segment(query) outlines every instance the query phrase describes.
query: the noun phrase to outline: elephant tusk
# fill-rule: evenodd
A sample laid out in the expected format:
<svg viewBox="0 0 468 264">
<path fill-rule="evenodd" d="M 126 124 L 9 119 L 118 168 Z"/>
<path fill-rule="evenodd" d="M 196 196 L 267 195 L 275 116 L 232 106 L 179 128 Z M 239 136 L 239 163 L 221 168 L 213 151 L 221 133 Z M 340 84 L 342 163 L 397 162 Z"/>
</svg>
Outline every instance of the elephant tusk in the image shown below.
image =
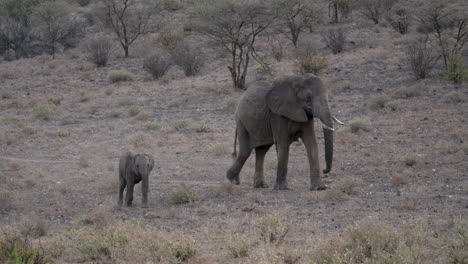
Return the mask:
<svg viewBox="0 0 468 264">
<path fill-rule="evenodd" d="M 339 120 L 334 116 L 332 116 L 333 120 L 336 122 L 341 125 L 345 125 L 343 124 L 345 123 Z"/>
<path fill-rule="evenodd" d="M 318 118 L 316 118 L 319 122 L 320 125 L 325 129 L 326 129 L 330 130 L 334 132 L 336 131 L 335 129 L 330 127 L 326 125 Z"/>
</svg>

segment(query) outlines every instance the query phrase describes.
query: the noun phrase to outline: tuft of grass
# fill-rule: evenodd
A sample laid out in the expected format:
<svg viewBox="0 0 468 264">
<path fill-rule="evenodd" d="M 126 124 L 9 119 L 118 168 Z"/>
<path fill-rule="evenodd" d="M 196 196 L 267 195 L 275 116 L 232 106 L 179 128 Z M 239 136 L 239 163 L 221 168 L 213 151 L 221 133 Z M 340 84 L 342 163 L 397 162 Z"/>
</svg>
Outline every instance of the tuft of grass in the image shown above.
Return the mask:
<svg viewBox="0 0 468 264">
<path fill-rule="evenodd" d="M 408 184 L 410 179 L 410 174 L 406 172 L 398 172 L 393 174 L 392 173 L 391 179 L 392 185 L 396 186 L 400 186 L 403 185 Z"/>
<path fill-rule="evenodd" d="M 32 113 L 35 118 L 43 120 L 49 120 L 49 118 L 54 109 L 54 107 L 53 106 L 49 104 L 44 104 L 46 105 L 41 105 L 34 108 Z"/>
<path fill-rule="evenodd" d="M 256 233 L 257 233 L 261 241 L 270 244 L 277 246 L 283 241 L 285 237 L 288 232 L 289 228 L 285 225 L 280 217 L 275 215 L 267 215 L 262 217 L 261 217 L 255 226 Z"/>
<path fill-rule="evenodd" d="M 244 236 L 241 236 L 232 238 L 231 239 L 228 243 L 227 248 L 228 253 L 231 257 L 236 258 L 249 257 L 251 248 L 253 247 L 253 242 L 248 238 Z"/>
<path fill-rule="evenodd" d="M 418 157 L 415 155 L 410 154 L 410 155 L 405 156 L 403 161 L 405 165 L 411 167 L 411 166 L 415 166 L 418 162 Z"/>
<path fill-rule="evenodd" d="M 67 137 L 71 134 L 67 131 L 61 130 L 59 130 L 55 132 L 55 135 L 59 137 Z"/>
<path fill-rule="evenodd" d="M 197 254 L 197 250 L 193 241 L 194 240 L 188 240 L 186 241 L 174 243 L 171 244 L 171 251 L 173 256 L 174 256 L 178 263 L 184 262 L 188 260 Z"/>
<path fill-rule="evenodd" d="M 81 93 L 80 96 L 79 100 L 81 103 L 88 102 L 90 99 L 90 97 L 84 93 Z"/>
<path fill-rule="evenodd" d="M 109 113 L 108 111 L 106 115 L 109 117 L 114 118 L 119 118 L 121 115 L 121 113 L 117 111 L 110 111 Z"/>
<path fill-rule="evenodd" d="M 468 101 L 466 97 L 463 93 L 459 92 L 452 92 L 448 94 L 447 93 L 446 99 L 445 101 L 449 103 L 455 103 L 455 104 L 459 103 L 463 103 L 467 101 Z"/>
<path fill-rule="evenodd" d="M 82 223 L 86 225 L 94 225 L 100 229 L 101 229 L 110 225 L 111 224 L 115 223 L 115 218 L 112 213 L 108 210 L 104 208 L 101 207 L 95 210 L 94 210 L 88 214 L 82 219 Z"/>
<path fill-rule="evenodd" d="M 20 119 L 16 116 L 11 115 L 7 115 L 2 118 L 2 122 L 8 123 L 13 122 L 15 122 L 19 120 Z"/>
<path fill-rule="evenodd" d="M 335 182 L 335 188 L 341 192 L 347 195 L 354 195 L 358 193 L 358 187 L 362 184 L 362 180 L 358 178 L 352 177 L 344 177 L 342 178 L 341 178 Z"/>
<path fill-rule="evenodd" d="M 7 164 L 10 169 L 14 170 L 18 170 L 20 166 L 18 162 L 14 160 L 12 160 L 8 161 L 8 164 Z"/>
<path fill-rule="evenodd" d="M 157 130 L 161 129 L 161 125 L 159 123 L 155 122 L 149 122 L 145 124 L 144 127 L 145 130 Z"/>
<path fill-rule="evenodd" d="M 468 143 L 464 143 L 462 147 L 463 150 L 465 154 L 468 154 Z"/>
<path fill-rule="evenodd" d="M 34 127 L 28 124 L 21 124 L 20 126 L 21 130 L 24 134 L 31 135 L 35 134 L 35 133 L 39 130 Z"/>
<path fill-rule="evenodd" d="M 151 117 L 151 114 L 149 112 L 143 111 L 141 112 L 139 112 L 135 117 L 135 119 L 142 121 L 147 120 Z"/>
<path fill-rule="evenodd" d="M 109 77 L 109 81 L 112 83 L 122 82 L 127 81 L 131 81 L 132 79 L 132 74 L 126 71 L 121 70 L 118 70 L 110 72 Z"/>
<path fill-rule="evenodd" d="M 84 153 L 80 155 L 78 162 L 79 167 L 81 168 L 85 168 L 89 167 L 89 160 L 91 159 L 91 155 L 88 153 Z"/>
<path fill-rule="evenodd" d="M 185 189 L 177 191 L 171 193 L 169 200 L 170 203 L 173 204 L 185 204 L 192 203 L 198 200 L 199 199 L 197 193 L 196 193 L 193 191 L 188 189 Z"/>
<path fill-rule="evenodd" d="M 63 97 L 52 97 L 48 99 L 48 101 L 51 105 L 52 104 L 56 106 L 59 106 L 61 103 L 63 99 Z"/>
<path fill-rule="evenodd" d="M 198 133 L 204 133 L 209 131 L 206 121 L 203 121 L 199 124 L 194 126 L 194 130 Z"/>
<path fill-rule="evenodd" d="M 392 97 L 396 99 L 402 99 L 409 98 L 413 97 L 420 96 L 422 92 L 420 91 L 422 90 L 420 86 L 413 86 L 409 87 L 403 87 L 398 89 L 393 92 Z"/>
<path fill-rule="evenodd" d="M 370 131 L 369 124 L 367 121 L 361 120 L 352 120 L 348 125 L 346 129 L 350 131 L 352 133 L 358 133 L 361 131 L 366 132 Z"/>
<path fill-rule="evenodd" d="M 177 120 L 174 122 L 173 123 L 173 128 L 177 130 L 178 131 L 180 131 L 187 128 L 189 126 L 190 122 L 191 121 L 184 119 L 180 119 L 182 120 Z"/>
<path fill-rule="evenodd" d="M 145 147 L 150 145 L 149 141 L 148 141 L 146 136 L 144 134 L 139 133 L 135 135 L 134 135 L 132 140 L 135 147 Z"/>
<path fill-rule="evenodd" d="M 133 117 L 137 115 L 141 112 L 141 108 L 140 108 L 136 106 L 132 106 L 129 110 L 129 112 L 128 110 L 130 116 Z"/>
<path fill-rule="evenodd" d="M 111 88 L 109 88 L 105 90 L 105 95 L 109 96 L 113 94 L 113 89 Z"/>
<path fill-rule="evenodd" d="M 386 96 L 379 96 L 373 99 L 372 100 L 370 106 L 369 106 L 371 110 L 375 110 L 384 109 L 386 105 L 386 104 L 389 100 L 390 99 Z"/>
<path fill-rule="evenodd" d="M 400 103 L 392 101 L 394 102 L 387 102 L 385 105 L 385 110 L 389 111 L 394 112 L 398 111 L 399 107 L 399 104 Z"/>
</svg>

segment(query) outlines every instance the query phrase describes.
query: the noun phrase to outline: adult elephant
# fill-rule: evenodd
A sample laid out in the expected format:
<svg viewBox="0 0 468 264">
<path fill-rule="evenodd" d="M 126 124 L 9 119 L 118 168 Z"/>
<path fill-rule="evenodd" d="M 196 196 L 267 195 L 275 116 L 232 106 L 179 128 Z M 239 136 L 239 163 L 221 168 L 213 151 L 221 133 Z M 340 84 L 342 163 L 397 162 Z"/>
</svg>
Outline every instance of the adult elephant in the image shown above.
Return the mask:
<svg viewBox="0 0 468 264">
<path fill-rule="evenodd" d="M 332 169 L 333 149 L 333 131 L 332 116 L 329 109 L 327 91 L 318 77 L 309 73 L 303 76 L 286 76 L 277 80 L 272 84 L 265 82 L 260 82 L 246 91 L 241 99 L 236 112 L 236 138 L 234 144 L 234 153 L 236 153 L 236 139 L 239 138 L 239 152 L 232 166 L 227 172 L 227 178 L 232 182 L 238 185 L 240 183 L 239 174 L 244 164 L 254 148 L 256 155 L 254 182 L 254 188 L 267 188 L 264 179 L 263 165 L 265 155 L 272 145 L 276 145 L 278 162 L 276 182 L 274 188 L 281 190 L 288 189 L 287 177 L 287 168 L 290 144 L 301 138 L 307 151 L 310 170 L 311 190 L 326 190 L 326 185 L 321 181 L 319 165 L 317 144 L 315 136 L 313 119 L 317 118 L 322 122 L 325 144 L 325 151 L 326 169 L 322 172 L 327 173 Z"/>
</svg>

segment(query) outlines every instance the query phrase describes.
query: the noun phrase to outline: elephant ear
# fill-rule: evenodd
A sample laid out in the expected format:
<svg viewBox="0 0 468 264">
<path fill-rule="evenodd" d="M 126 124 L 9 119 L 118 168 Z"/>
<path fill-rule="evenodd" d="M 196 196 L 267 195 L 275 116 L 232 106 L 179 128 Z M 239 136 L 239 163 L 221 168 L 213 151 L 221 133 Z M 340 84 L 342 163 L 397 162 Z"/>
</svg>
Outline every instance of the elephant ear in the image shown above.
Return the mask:
<svg viewBox="0 0 468 264">
<path fill-rule="evenodd" d="M 266 94 L 266 103 L 273 113 L 286 117 L 294 121 L 299 122 L 307 122 L 308 118 L 304 110 L 301 105 L 298 101 L 293 85 L 295 84 L 284 80 L 282 81 L 274 82 L 272 87 L 270 91 Z"/>
</svg>

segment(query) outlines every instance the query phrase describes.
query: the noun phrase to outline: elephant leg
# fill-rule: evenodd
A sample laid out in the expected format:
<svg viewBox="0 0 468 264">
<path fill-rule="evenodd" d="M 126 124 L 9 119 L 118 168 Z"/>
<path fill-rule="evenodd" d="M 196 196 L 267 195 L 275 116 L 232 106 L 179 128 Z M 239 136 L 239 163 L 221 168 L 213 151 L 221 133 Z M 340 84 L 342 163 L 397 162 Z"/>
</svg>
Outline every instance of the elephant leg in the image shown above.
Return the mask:
<svg viewBox="0 0 468 264">
<path fill-rule="evenodd" d="M 301 137 L 304 143 L 307 153 L 309 164 L 310 170 L 311 190 L 324 190 L 328 187 L 321 181 L 320 176 L 318 149 L 314 131 L 313 122 L 310 122 L 304 130 L 303 134 Z"/>
<path fill-rule="evenodd" d="M 126 186 L 125 182 L 121 179 L 120 181 L 119 192 L 118 205 L 121 206 L 123 202 L 123 193 Z"/>
<path fill-rule="evenodd" d="M 129 181 L 127 185 L 127 190 L 125 200 L 125 204 L 130 207 L 132 205 L 133 197 L 134 184 L 133 181 Z"/>
<path fill-rule="evenodd" d="M 276 190 L 287 190 L 289 189 L 286 178 L 287 174 L 288 167 L 289 149 L 289 143 L 287 139 L 286 139 L 281 140 L 277 145 L 277 153 L 278 157 L 277 174 L 276 182 L 274 188 Z"/>
<path fill-rule="evenodd" d="M 239 174 L 244 164 L 250 155 L 253 148 L 250 146 L 249 137 L 248 133 L 241 123 L 238 125 L 239 141 L 239 152 L 237 156 L 235 161 L 227 173 L 227 179 L 232 183 L 239 185 L 240 183 Z"/>
<path fill-rule="evenodd" d="M 271 145 L 267 145 L 269 146 L 263 146 L 255 148 L 256 158 L 255 170 L 254 179 L 254 188 L 268 188 L 268 186 L 264 181 L 264 160 L 265 156 L 269 149 L 270 149 Z"/>
<path fill-rule="evenodd" d="M 148 176 L 144 176 L 142 180 L 141 190 L 142 192 L 142 205 L 140 205 L 144 208 L 147 208 L 148 206 L 148 189 L 149 181 L 148 183 L 149 178 Z"/>
</svg>

